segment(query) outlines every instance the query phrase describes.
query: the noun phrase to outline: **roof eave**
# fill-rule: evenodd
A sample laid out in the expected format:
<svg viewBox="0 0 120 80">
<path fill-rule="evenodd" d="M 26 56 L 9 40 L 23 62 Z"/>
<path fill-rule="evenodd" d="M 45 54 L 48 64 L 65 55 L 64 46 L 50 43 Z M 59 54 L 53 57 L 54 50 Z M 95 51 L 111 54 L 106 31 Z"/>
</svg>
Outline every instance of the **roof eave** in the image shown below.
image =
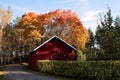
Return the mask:
<svg viewBox="0 0 120 80">
<path fill-rule="evenodd" d="M 71 45 L 67 43 L 59 37 L 56 35 L 55 35 L 49 39 L 34 49 L 33 51 L 36 51 L 38 49 L 51 40 L 56 37 L 57 38 L 70 47 L 76 51 L 77 51 L 77 49 Z"/>
</svg>

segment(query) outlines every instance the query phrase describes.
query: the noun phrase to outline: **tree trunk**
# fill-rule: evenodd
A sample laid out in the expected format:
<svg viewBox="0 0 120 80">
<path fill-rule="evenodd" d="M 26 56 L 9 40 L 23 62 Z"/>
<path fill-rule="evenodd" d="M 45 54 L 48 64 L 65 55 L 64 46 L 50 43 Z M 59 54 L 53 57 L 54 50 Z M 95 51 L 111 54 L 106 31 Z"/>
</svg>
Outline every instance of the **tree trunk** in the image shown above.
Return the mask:
<svg viewBox="0 0 120 80">
<path fill-rule="evenodd" d="M 0 55 L 0 64 L 3 65 L 3 57 L 1 52 Z"/>
</svg>

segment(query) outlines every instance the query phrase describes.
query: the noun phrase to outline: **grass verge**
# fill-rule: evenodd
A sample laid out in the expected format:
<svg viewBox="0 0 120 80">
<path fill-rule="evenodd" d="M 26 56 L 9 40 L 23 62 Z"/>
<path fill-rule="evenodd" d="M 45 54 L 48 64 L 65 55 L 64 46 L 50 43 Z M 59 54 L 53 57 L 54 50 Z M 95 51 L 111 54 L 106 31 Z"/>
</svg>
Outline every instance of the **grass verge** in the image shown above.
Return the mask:
<svg viewBox="0 0 120 80">
<path fill-rule="evenodd" d="M 0 66 L 0 80 L 6 80 L 4 76 L 4 71 L 3 73 L 4 67 L 5 66 Z"/>
</svg>

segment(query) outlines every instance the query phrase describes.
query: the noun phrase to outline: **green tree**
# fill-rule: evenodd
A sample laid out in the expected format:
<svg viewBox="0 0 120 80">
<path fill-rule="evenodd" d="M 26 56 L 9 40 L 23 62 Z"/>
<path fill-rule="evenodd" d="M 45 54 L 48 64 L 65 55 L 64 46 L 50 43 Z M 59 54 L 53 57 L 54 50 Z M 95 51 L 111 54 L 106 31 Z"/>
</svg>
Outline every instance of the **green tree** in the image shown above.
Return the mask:
<svg viewBox="0 0 120 80">
<path fill-rule="evenodd" d="M 6 10 L 1 7 L 0 8 L 0 61 L 1 65 L 3 62 L 3 58 L 1 50 L 2 43 L 4 43 L 2 41 L 3 37 L 2 39 L 3 33 L 3 29 L 4 29 L 6 25 L 11 23 L 11 15 L 12 17 L 11 8 L 9 6 L 7 10 Z"/>
<path fill-rule="evenodd" d="M 95 47 L 95 36 L 91 29 L 89 28 L 88 30 L 90 38 L 88 43 L 86 45 L 84 49 L 83 48 L 83 52 L 87 54 L 87 59 L 90 60 L 94 60 L 96 58 Z"/>
<path fill-rule="evenodd" d="M 91 29 L 89 27 L 88 31 L 90 36 L 90 39 L 86 46 L 89 48 L 94 48 L 95 44 L 95 36 Z"/>
<path fill-rule="evenodd" d="M 116 17 L 115 22 L 113 19 L 111 14 L 111 10 L 109 8 L 108 11 L 106 14 L 105 16 L 104 14 L 104 19 L 101 19 L 100 23 L 97 28 L 96 33 L 95 40 L 96 38 L 97 45 L 99 49 L 99 53 L 100 53 L 102 54 L 98 54 L 99 59 L 113 60 L 120 59 L 120 55 L 119 51 L 120 53 L 120 47 L 119 49 L 120 45 L 120 18 L 118 17 Z"/>
<path fill-rule="evenodd" d="M 115 53 L 115 49 L 114 51 L 115 47 L 115 43 L 114 45 L 115 38 L 114 40 L 115 36 L 115 33 L 113 23 L 113 18 L 111 14 L 111 10 L 109 8 L 108 11 L 106 14 L 105 16 L 104 14 L 104 19 L 101 19 L 100 23 L 97 28 L 96 33 L 96 38 L 97 46 L 98 44 L 101 51 L 102 52 L 107 54 L 111 54 Z"/>
<path fill-rule="evenodd" d="M 116 17 L 114 25 L 115 25 L 115 35 L 116 33 L 115 40 L 115 46 L 116 44 L 115 49 L 116 53 L 120 54 L 120 17 L 118 17 L 120 16 Z"/>
</svg>

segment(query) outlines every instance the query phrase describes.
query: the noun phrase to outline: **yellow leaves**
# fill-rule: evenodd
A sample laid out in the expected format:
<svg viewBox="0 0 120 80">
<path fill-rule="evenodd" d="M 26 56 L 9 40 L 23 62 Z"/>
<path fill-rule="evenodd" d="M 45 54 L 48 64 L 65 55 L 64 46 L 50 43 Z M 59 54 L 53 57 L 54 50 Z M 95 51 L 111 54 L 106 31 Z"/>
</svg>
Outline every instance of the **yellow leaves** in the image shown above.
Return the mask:
<svg viewBox="0 0 120 80">
<path fill-rule="evenodd" d="M 41 39 L 41 34 L 38 32 L 40 31 L 34 30 L 30 32 L 31 35 L 35 40 L 40 41 Z"/>
<path fill-rule="evenodd" d="M 2 36 L 3 34 L 2 29 L 0 29 L 0 43 L 1 45 Z"/>
<path fill-rule="evenodd" d="M 89 36 L 88 32 L 82 24 L 81 22 L 77 22 L 77 24 L 75 24 L 73 25 L 72 34 L 75 41 L 74 44 L 77 44 L 75 45 L 79 48 L 83 48 L 88 41 L 89 40 Z M 78 21 L 78 20 L 77 19 L 77 21 Z M 75 22 L 75 23 L 76 23 L 76 22 Z"/>
<path fill-rule="evenodd" d="M 37 22 L 37 19 L 38 15 L 32 12 L 29 13 L 22 16 L 21 22 L 24 22 L 24 25 L 33 25 L 34 23 L 34 26 Z"/>
<path fill-rule="evenodd" d="M 0 38 L 2 35 L 2 29 L 0 29 Z"/>
<path fill-rule="evenodd" d="M 40 41 L 41 37 L 42 29 L 43 31 L 43 25 L 42 27 L 40 22 L 38 21 L 40 21 L 39 18 L 41 16 L 33 12 L 29 12 L 29 13 L 23 15 L 19 22 L 18 23 L 16 27 L 17 29 L 21 28 L 19 29 L 24 29 L 23 33 L 22 31 L 21 33 L 25 41 L 24 42 L 24 43 L 28 43 L 34 40 L 35 41 Z"/>
<path fill-rule="evenodd" d="M 77 15 L 70 10 L 65 10 L 61 11 L 59 8 L 58 10 L 49 12 L 45 14 L 36 14 L 32 12 L 28 13 L 24 15 L 23 15 L 21 19 L 17 25 L 17 28 L 21 28 L 24 29 L 23 34 L 24 38 L 26 41 L 27 42 L 31 42 L 32 40 L 39 41 L 40 41 L 41 37 L 44 33 L 49 36 L 54 35 L 60 35 L 60 37 L 72 45 L 74 45 L 79 48 L 85 47 L 84 46 L 87 41 L 88 41 L 89 37 L 87 30 L 86 30 L 82 24 L 82 23 Z M 46 28 L 50 31 L 48 32 L 45 33 L 46 29 Z"/>
</svg>

